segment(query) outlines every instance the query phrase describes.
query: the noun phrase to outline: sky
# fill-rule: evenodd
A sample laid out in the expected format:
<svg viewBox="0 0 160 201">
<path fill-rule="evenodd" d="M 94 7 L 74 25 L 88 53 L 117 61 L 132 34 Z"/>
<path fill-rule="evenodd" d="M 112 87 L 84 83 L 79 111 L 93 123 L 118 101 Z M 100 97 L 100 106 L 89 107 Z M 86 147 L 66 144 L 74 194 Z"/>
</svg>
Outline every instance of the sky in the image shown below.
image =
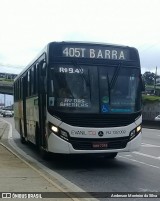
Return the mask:
<svg viewBox="0 0 160 201">
<path fill-rule="evenodd" d="M 1 28 L 0 35 L 0 71 L 6 71 L 12 73 L 19 73 L 38 53 L 48 42 L 55 41 L 88 41 L 119 44 L 136 47 L 139 51 L 142 69 L 142 74 L 146 71 L 156 72 L 155 71 L 157 65 L 158 70 L 158 74 L 160 74 L 160 58 L 159 54 L 160 50 L 160 11 L 160 0 L 44 0 L 0 0 L 0 24 Z"/>
<path fill-rule="evenodd" d="M 119 44 L 136 47 L 138 49 L 140 56 L 142 72 L 150 71 L 155 73 L 156 65 L 160 76 L 160 25 L 160 0 L 0 0 L 0 72 L 16 73 L 16 74 L 20 73 L 23 69 L 40 51 L 48 42 L 55 41 L 87 41 L 108 43 Z M 0 101 L 4 99 L 2 95 L 0 97 Z M 7 99 L 9 103 L 13 100 Z"/>
</svg>

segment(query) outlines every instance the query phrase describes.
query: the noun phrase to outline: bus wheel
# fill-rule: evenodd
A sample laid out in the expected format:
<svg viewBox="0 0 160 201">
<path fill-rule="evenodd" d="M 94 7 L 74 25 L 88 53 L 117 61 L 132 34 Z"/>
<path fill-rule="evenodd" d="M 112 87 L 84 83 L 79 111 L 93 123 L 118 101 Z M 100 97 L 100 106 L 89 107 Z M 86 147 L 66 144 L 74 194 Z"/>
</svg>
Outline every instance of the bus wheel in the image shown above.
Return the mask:
<svg viewBox="0 0 160 201">
<path fill-rule="evenodd" d="M 25 144 L 26 142 L 25 137 L 23 135 L 21 121 L 20 123 L 20 140 L 22 144 Z"/>
<path fill-rule="evenodd" d="M 49 153 L 42 147 L 40 147 L 39 152 L 42 159 L 47 160 L 49 159 Z"/>
<path fill-rule="evenodd" d="M 35 137 L 36 148 L 39 152 L 40 147 L 40 143 L 39 130 L 38 125 L 36 124 Z"/>
<path fill-rule="evenodd" d="M 41 146 L 41 141 L 39 133 L 40 135 L 39 130 L 39 128 L 37 124 L 36 126 L 36 132 L 35 130 L 36 133 L 35 134 L 36 148 L 42 159 L 48 160 L 46 159 L 48 159 L 48 155 L 49 155 L 47 151 Z"/>
<path fill-rule="evenodd" d="M 24 144 L 26 143 L 26 141 L 24 137 L 23 137 L 21 133 L 20 137 L 21 139 L 21 143 Z"/>
<path fill-rule="evenodd" d="M 114 159 L 117 155 L 119 153 L 116 152 L 114 153 L 109 153 L 105 154 L 105 156 L 104 157 L 108 159 Z"/>
<path fill-rule="evenodd" d="M 21 143 L 23 144 L 27 143 L 26 142 L 25 138 L 21 135 Z"/>
</svg>

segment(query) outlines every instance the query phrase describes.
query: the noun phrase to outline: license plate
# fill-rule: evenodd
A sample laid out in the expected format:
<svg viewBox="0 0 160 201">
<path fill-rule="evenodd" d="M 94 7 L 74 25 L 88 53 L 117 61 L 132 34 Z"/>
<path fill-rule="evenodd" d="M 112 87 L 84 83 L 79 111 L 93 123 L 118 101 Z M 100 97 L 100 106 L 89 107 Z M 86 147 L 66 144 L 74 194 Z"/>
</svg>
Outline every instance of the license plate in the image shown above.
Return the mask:
<svg viewBox="0 0 160 201">
<path fill-rule="evenodd" d="M 95 148 L 107 148 L 108 146 L 108 144 L 106 143 L 92 143 L 92 147 Z"/>
</svg>

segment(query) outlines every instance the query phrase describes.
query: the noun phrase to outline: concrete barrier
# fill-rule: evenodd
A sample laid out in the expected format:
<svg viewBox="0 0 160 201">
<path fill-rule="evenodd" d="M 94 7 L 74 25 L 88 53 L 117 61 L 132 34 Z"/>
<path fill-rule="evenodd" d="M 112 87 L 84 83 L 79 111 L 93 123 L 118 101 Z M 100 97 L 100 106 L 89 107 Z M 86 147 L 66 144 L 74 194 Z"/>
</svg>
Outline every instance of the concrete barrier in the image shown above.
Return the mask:
<svg viewBox="0 0 160 201">
<path fill-rule="evenodd" d="M 143 128 L 147 128 L 160 129 L 160 121 L 153 121 L 147 120 L 143 120 L 142 122 L 142 126 Z"/>
<path fill-rule="evenodd" d="M 8 126 L 8 124 L 7 123 L 3 123 L 5 122 L 0 119 L 0 141 L 2 137 L 6 130 Z"/>
</svg>

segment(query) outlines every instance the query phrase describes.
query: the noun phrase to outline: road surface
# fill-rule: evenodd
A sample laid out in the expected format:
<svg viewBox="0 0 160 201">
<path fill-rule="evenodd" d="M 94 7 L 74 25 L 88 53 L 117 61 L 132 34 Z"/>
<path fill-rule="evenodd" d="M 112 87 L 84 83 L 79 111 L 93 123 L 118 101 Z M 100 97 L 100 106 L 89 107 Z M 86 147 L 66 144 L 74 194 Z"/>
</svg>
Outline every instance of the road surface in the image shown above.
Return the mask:
<svg viewBox="0 0 160 201">
<path fill-rule="evenodd" d="M 143 192 L 160 192 L 160 131 L 153 129 L 143 129 L 143 137 L 141 150 L 137 152 L 129 153 L 121 153 L 113 160 L 107 160 L 101 157 L 79 157 L 77 156 L 54 161 L 52 158 L 47 162 L 41 159 L 38 154 L 32 146 L 25 145 L 21 144 L 19 139 L 19 135 L 15 129 L 14 130 L 13 118 L 6 118 L 5 120 L 10 122 L 13 126 L 13 136 L 14 142 L 18 148 L 24 151 L 49 170 L 51 175 L 55 173 L 59 175 L 63 178 L 77 186 L 85 191 L 90 192 L 134 192 L 138 193 Z M 131 200 L 138 200 L 135 198 Z"/>
</svg>

